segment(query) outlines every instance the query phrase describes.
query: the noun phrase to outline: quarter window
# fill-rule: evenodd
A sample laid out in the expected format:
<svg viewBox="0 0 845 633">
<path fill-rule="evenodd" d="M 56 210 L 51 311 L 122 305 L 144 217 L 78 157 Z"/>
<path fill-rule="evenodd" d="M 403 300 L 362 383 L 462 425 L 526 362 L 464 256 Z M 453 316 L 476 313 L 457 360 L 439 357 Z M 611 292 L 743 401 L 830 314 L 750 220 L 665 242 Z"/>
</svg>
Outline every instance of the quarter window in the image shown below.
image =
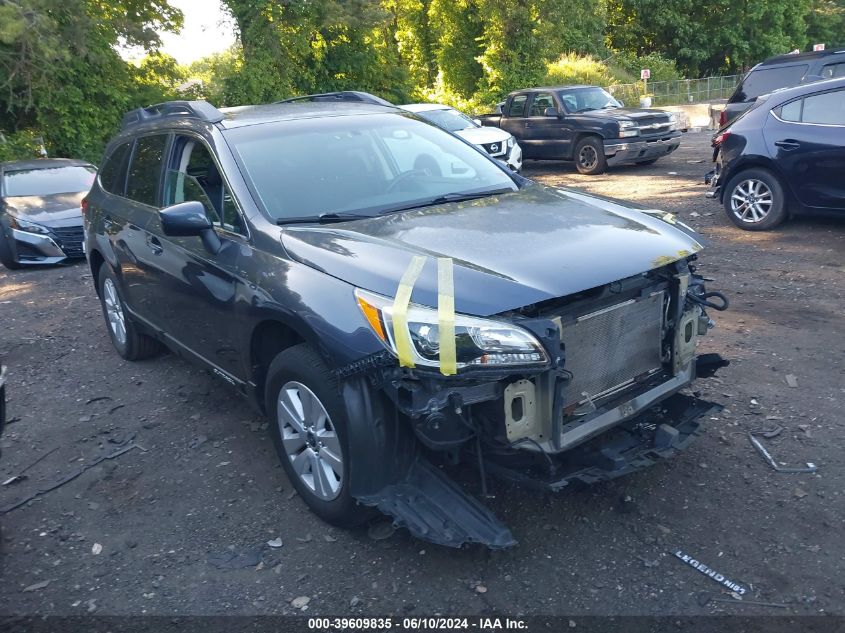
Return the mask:
<svg viewBox="0 0 845 633">
<path fill-rule="evenodd" d="M 123 196 L 126 182 L 126 171 L 128 159 L 131 150 L 132 142 L 127 142 L 118 146 L 109 156 L 105 161 L 99 172 L 99 177 L 100 183 L 103 189 L 108 192 L 116 195 Z"/>
<path fill-rule="evenodd" d="M 822 69 L 821 76 L 826 79 L 831 78 L 845 77 L 845 62 L 840 63 L 832 64 L 825 65 Z"/>
<path fill-rule="evenodd" d="M 163 154 L 167 138 L 165 135 L 144 136 L 137 139 L 129 170 L 127 185 L 127 197 L 138 202 L 152 206 L 156 206 Z"/>
<path fill-rule="evenodd" d="M 507 116 L 512 117 L 523 117 L 524 115 L 525 106 L 527 99 L 527 95 L 518 95 L 513 98 L 508 108 Z"/>
</svg>

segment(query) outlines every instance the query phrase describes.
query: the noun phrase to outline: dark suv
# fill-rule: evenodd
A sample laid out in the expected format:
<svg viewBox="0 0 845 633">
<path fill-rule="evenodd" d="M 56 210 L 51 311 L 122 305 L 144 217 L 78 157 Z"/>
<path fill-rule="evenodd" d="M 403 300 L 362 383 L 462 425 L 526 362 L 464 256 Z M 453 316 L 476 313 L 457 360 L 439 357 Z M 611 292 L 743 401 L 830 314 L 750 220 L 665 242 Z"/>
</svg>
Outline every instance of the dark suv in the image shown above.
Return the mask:
<svg viewBox="0 0 845 633">
<path fill-rule="evenodd" d="M 845 49 L 832 49 L 830 50 L 781 55 L 769 58 L 753 67 L 744 77 L 728 101 L 726 107 L 720 115 L 720 127 L 725 126 L 750 107 L 758 97 L 778 90 L 817 80 L 845 77 Z"/>
<path fill-rule="evenodd" d="M 677 452 L 699 432 L 697 419 L 715 406 L 679 392 L 701 372 L 711 372 L 724 361 L 708 356 L 696 361 L 696 342 L 712 324 L 705 309 L 725 307 L 718 293 L 708 293 L 692 265 L 702 241 L 673 216 L 579 193 L 544 187 L 518 176 L 470 144 L 401 109 L 369 103 L 302 101 L 218 110 L 204 102 L 171 102 L 127 114 L 121 131 L 110 143 L 85 210 L 87 253 L 111 339 L 121 356 L 132 361 L 152 354 L 160 342 L 218 375 L 267 413 L 280 460 L 301 497 L 321 517 L 340 526 L 359 523 L 377 507 L 418 536 L 453 547 L 471 541 L 504 548 L 514 539 L 488 510 L 432 464 L 467 460 L 481 472 L 557 490 L 574 480 L 588 482 L 615 477 Z"/>
</svg>

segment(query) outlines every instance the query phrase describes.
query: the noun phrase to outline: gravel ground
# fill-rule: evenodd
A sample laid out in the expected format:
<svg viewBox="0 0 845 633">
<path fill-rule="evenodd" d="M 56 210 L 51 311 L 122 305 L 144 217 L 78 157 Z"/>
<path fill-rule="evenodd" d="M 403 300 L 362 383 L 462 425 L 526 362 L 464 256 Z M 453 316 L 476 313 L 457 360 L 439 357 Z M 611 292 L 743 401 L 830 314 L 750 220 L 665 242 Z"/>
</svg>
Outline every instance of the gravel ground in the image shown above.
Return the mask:
<svg viewBox="0 0 845 633">
<path fill-rule="evenodd" d="M 642 202 L 672 211 L 713 241 L 700 258 L 700 270 L 732 299 L 731 311 L 714 315 L 718 323 L 703 347 L 733 360 L 717 377 L 696 383 L 701 396 L 724 404 L 724 413 L 707 421 L 707 432 L 678 458 L 613 482 L 549 496 L 494 483 L 491 506 L 512 529 L 520 545 L 507 551 L 451 550 L 421 542 L 379 524 L 351 532 L 328 527 L 307 511 L 279 467 L 263 420 L 221 381 L 169 354 L 136 364 L 124 362 L 112 351 L 86 265 L 0 273 L 0 356 L 9 367 L 9 424 L 3 437 L 0 480 L 4 481 L 31 465 L 23 482 L 0 487 L 2 508 L 88 465 L 92 467 L 65 485 L 1 516 L 0 614 L 285 614 L 464 614 L 504 613 L 517 614 L 845 614 L 842 532 L 845 473 L 842 450 L 845 341 L 845 221 L 797 220 L 772 233 L 751 234 L 732 227 L 717 204 L 704 199 L 701 177 L 709 168 L 708 134 L 690 132 L 676 154 L 649 167 L 620 167 L 601 177 L 579 176 L 568 163 L 527 163 L 525 174 L 540 181 Z M 785 604 L 786 609 L 707 600 L 725 594 L 716 583 L 672 556 L 678 547 L 750 590 L 746 599 Z M 765 442 L 777 459 L 793 466 L 815 461 L 817 475 L 775 473 L 750 445 L 745 432 L 777 428 L 782 432 Z M 132 440 L 139 447 L 91 466 Z M 280 537 L 280 549 L 265 545 Z"/>
</svg>

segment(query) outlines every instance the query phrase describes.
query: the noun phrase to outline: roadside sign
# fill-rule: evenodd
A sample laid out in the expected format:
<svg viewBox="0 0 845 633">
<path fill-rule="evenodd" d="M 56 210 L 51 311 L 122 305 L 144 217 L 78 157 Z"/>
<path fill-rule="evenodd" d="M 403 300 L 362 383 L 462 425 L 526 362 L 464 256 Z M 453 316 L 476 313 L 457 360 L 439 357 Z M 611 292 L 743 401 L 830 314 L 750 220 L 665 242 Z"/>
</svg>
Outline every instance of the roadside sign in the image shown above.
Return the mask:
<svg viewBox="0 0 845 633">
<path fill-rule="evenodd" d="M 646 80 L 650 78 L 650 69 L 641 69 L 641 80 Z"/>
<path fill-rule="evenodd" d="M 823 43 L 818 43 L 813 45 L 813 51 L 821 51 L 825 50 L 825 44 Z"/>
</svg>

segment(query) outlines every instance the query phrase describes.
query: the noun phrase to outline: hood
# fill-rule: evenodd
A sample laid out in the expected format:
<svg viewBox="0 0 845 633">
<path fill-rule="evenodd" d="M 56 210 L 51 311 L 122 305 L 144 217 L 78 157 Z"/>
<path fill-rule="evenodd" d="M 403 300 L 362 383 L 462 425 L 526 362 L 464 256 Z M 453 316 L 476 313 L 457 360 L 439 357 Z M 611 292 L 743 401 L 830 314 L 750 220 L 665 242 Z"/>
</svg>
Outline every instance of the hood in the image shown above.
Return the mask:
<svg viewBox="0 0 845 633">
<path fill-rule="evenodd" d="M 491 127 L 485 127 L 477 128 L 473 127 L 455 132 L 455 134 L 476 145 L 487 144 L 497 142 L 504 142 L 511 137 L 510 133 L 499 128 Z"/>
<path fill-rule="evenodd" d="M 641 212 L 621 204 L 582 194 L 531 184 L 517 192 L 460 203 L 453 203 L 327 226 L 287 227 L 282 230 L 282 244 L 293 259 L 362 288 L 393 298 L 400 279 L 415 254 L 429 257 L 414 288 L 412 302 L 435 307 L 437 302 L 437 257 L 453 258 L 456 312 L 486 316 L 571 294 L 641 273 L 691 255 L 703 247 L 699 238 L 684 226 L 663 221 L 661 212 Z"/>
<path fill-rule="evenodd" d="M 6 211 L 17 217 L 49 227 L 61 227 L 82 224 L 81 207 L 81 201 L 88 191 L 75 193 L 65 193 L 42 196 L 31 196 L 9 197 L 4 199 Z"/>
<path fill-rule="evenodd" d="M 625 108 L 610 108 L 606 109 L 591 110 L 579 113 L 583 115 L 620 120 L 625 120 L 644 121 L 648 120 L 657 121 L 661 120 L 669 122 L 670 118 L 670 114 L 665 111 L 653 109 Z"/>
</svg>

